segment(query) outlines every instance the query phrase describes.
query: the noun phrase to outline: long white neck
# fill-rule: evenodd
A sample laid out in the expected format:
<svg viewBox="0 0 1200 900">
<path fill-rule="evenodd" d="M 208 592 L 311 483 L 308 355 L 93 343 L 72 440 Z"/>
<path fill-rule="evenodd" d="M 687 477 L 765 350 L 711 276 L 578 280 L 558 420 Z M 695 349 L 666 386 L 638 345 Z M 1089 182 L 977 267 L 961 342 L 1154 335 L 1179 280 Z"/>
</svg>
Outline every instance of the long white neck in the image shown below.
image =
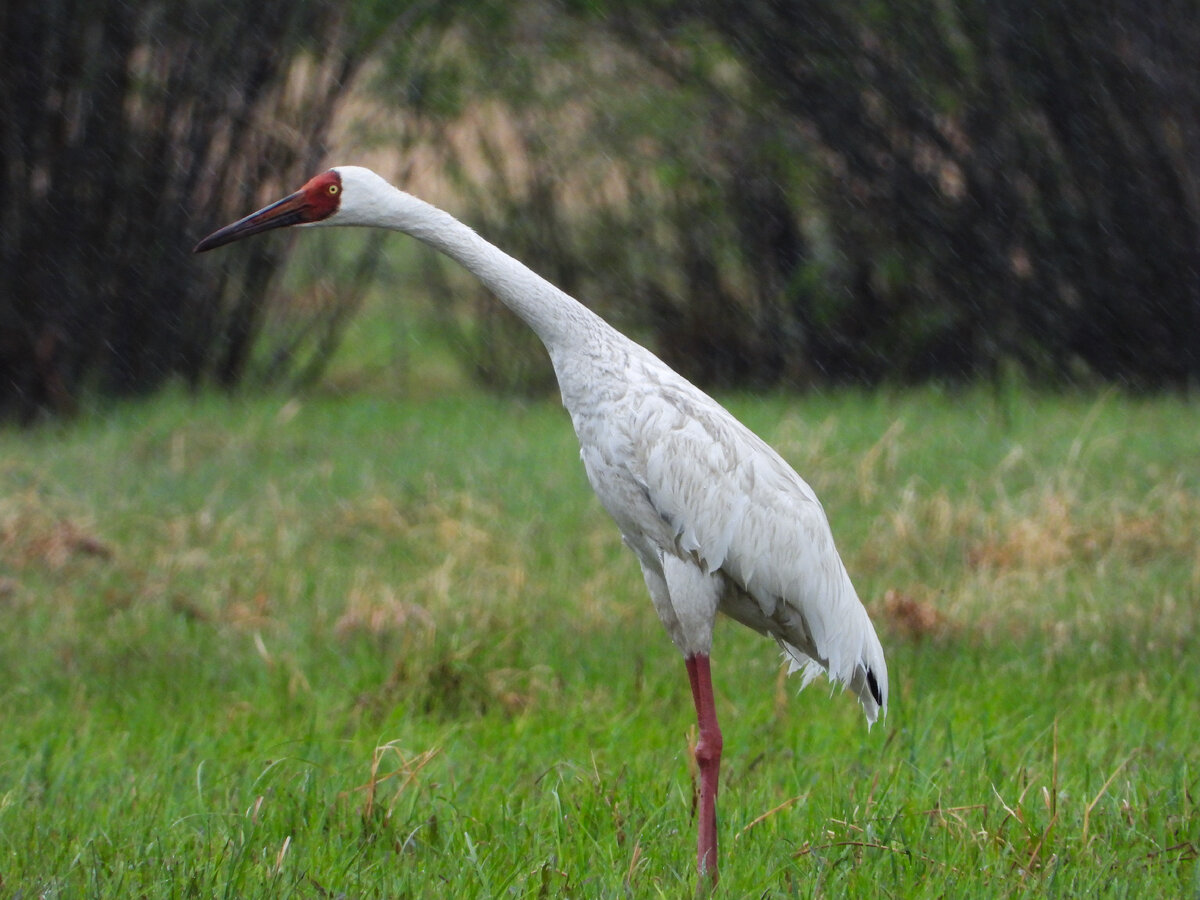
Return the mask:
<svg viewBox="0 0 1200 900">
<path fill-rule="evenodd" d="M 486 241 L 467 226 L 439 208 L 392 186 L 374 173 L 366 173 L 372 176 L 370 190 L 356 190 L 358 183 L 345 184 L 342 210 L 328 221 L 332 224 L 372 225 L 406 233 L 452 258 L 468 270 L 533 329 L 553 356 L 559 350 L 584 341 L 596 332 L 612 330 L 601 318 L 520 262 Z M 339 167 L 345 183 L 353 167 Z M 354 182 L 365 177 L 355 171 Z"/>
</svg>

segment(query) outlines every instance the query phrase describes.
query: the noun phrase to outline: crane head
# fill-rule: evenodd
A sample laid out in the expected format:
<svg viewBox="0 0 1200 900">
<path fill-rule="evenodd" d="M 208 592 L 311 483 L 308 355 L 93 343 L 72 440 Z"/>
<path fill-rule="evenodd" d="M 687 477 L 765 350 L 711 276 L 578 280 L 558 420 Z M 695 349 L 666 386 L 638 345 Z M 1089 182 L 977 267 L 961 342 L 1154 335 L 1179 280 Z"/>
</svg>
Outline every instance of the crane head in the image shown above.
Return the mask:
<svg viewBox="0 0 1200 900">
<path fill-rule="evenodd" d="M 315 224 L 328 219 L 338 211 L 341 205 L 343 186 L 342 176 L 337 169 L 331 169 L 314 177 L 297 191 L 237 221 L 222 228 L 205 238 L 196 245 L 194 252 L 204 252 L 254 234 L 281 227 L 305 224 Z"/>
</svg>

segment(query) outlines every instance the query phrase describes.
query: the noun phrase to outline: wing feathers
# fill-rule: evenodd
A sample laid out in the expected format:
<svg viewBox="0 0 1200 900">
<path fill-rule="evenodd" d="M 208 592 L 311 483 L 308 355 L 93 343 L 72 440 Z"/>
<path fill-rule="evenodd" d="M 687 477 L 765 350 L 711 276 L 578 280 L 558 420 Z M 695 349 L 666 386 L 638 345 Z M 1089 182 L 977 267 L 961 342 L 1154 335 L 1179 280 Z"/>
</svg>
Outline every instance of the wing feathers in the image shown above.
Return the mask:
<svg viewBox="0 0 1200 900">
<path fill-rule="evenodd" d="M 886 707 L 887 677 L 882 649 L 836 550 L 825 514 L 812 489 L 770 447 L 710 399 L 691 390 L 672 393 L 663 385 L 646 395 L 630 443 L 640 453 L 638 478 L 650 503 L 674 533 L 677 551 L 696 558 L 705 574 L 722 571 L 735 591 L 752 599 L 757 609 L 729 610 L 735 617 L 777 638 L 790 662 L 790 671 L 801 671 L 803 687 L 824 670 L 833 681 L 849 686 L 859 698 L 870 722 Z"/>
</svg>

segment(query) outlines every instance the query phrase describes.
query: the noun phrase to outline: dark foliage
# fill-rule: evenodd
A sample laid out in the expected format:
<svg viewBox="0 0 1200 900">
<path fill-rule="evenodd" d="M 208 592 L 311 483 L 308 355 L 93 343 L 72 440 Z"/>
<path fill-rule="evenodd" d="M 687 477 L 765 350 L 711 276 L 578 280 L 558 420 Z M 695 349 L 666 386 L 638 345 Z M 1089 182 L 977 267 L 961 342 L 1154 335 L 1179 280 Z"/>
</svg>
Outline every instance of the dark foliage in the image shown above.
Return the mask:
<svg viewBox="0 0 1200 900">
<path fill-rule="evenodd" d="M 715 386 L 986 379 L 1014 367 L 1037 381 L 1095 379 L 1151 388 L 1192 386 L 1200 377 L 1200 30 L 1191 3 L 1032 3 L 715 0 L 476 3 L 460 18 L 458 4 L 181 0 L 0 4 L 0 419 L 69 410 L 84 389 L 133 396 L 175 380 L 233 386 L 246 379 L 288 241 L 253 241 L 198 260 L 189 251 L 201 233 L 293 188 L 318 164 L 334 111 L 364 60 L 384 59 L 389 76 L 380 96 L 430 143 L 467 206 L 462 215 L 490 238 L 651 344 L 688 377 Z M 473 295 L 465 304 L 439 303 L 481 380 L 506 388 L 543 389 L 550 381 L 539 347 L 487 299 Z M 260 356 L 266 378 L 314 379 L 354 305 L 339 303 Z M 345 280 L 360 292 L 373 273 L 365 258 Z M 447 296 L 462 289 L 433 270 L 429 280 Z M 437 23 L 437 40 L 416 40 L 414 25 Z"/>
<path fill-rule="evenodd" d="M 279 0 L 230 5 L 213 0 L 50 2 L 3 4 L 0 19 L 0 418 L 30 419 L 45 411 L 67 412 L 88 385 L 116 395 L 145 394 L 173 378 L 231 386 L 243 378 L 263 317 L 268 287 L 281 257 L 279 242 L 254 242 L 212 261 L 194 258 L 190 249 L 203 232 L 247 210 L 273 193 L 293 189 L 317 165 L 335 106 L 368 49 L 369 31 L 348 19 L 344 3 Z"/>
<path fill-rule="evenodd" d="M 765 1 L 688 0 L 649 5 L 609 3 L 606 20 L 651 59 L 676 61 L 689 52 L 689 22 L 707 25 L 754 76 L 763 100 L 783 114 L 777 126 L 804 135 L 821 173 L 820 206 L 831 229 L 837 263 L 823 273 L 823 288 L 792 294 L 782 312 L 802 340 L 788 348 L 829 379 L 862 381 L 978 378 L 1013 362 L 1033 377 L 1065 380 L 1081 374 L 1143 387 L 1185 386 L 1200 379 L 1200 53 L 1200 21 L 1192 4 L 1171 2 L 1096 4 L 1078 0 L 1053 3 L 802 3 Z M 745 174 L 734 165 L 725 168 L 730 193 L 755 205 L 750 219 L 774 237 L 745 251 L 787 285 L 806 251 L 800 229 L 775 226 L 789 215 L 742 183 Z M 723 372 L 721 360 L 701 348 L 706 337 L 728 331 L 728 319 L 719 312 L 693 321 L 694 371 Z M 761 141 L 745 141 L 745 155 L 752 159 Z M 769 355 L 762 357 L 768 376 L 778 365 Z"/>
</svg>

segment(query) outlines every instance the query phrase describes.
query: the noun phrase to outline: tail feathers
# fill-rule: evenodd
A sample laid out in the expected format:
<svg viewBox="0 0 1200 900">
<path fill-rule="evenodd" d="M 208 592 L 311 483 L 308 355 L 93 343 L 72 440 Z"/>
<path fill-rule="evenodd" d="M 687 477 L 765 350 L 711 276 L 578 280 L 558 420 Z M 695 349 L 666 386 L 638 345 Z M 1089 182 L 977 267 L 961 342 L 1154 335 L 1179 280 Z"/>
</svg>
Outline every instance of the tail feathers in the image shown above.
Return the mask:
<svg viewBox="0 0 1200 900">
<path fill-rule="evenodd" d="M 813 658 L 789 643 L 780 639 L 779 643 L 789 664 L 788 674 L 801 673 L 801 690 L 822 674 L 827 674 L 832 682 L 843 686 L 847 685 L 860 701 L 869 725 L 873 724 L 881 714 L 886 715 L 887 707 L 887 672 L 881 648 L 876 638 L 867 644 L 860 655 L 850 666 L 838 666 Z"/>
</svg>

